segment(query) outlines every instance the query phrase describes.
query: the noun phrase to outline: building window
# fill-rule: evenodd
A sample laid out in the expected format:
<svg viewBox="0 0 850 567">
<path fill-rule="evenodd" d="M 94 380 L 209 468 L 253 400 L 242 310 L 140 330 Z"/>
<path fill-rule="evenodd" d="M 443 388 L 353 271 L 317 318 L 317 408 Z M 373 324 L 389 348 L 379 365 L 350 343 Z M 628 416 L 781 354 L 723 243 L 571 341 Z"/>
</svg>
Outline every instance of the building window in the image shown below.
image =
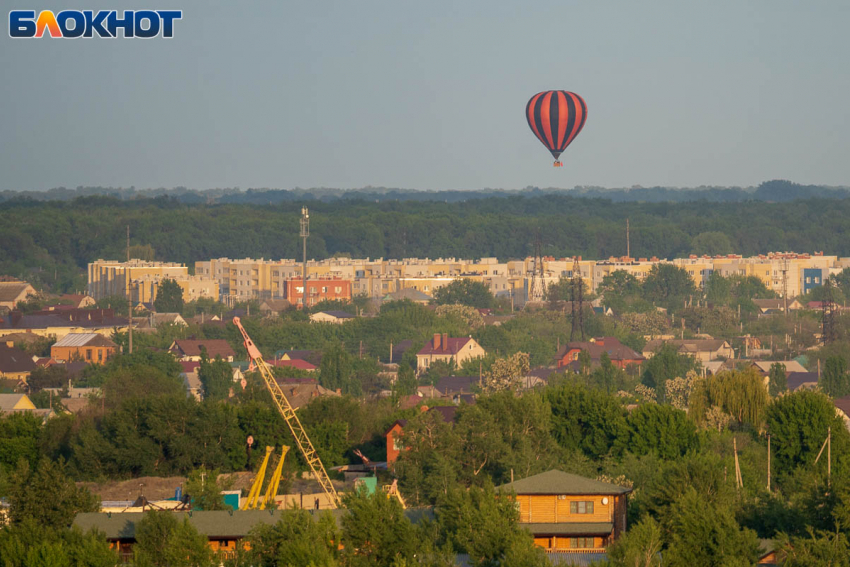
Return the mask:
<svg viewBox="0 0 850 567">
<path fill-rule="evenodd" d="M 327 288 L 328 287 L 324 286 L 320 289 L 322 289 L 322 293 L 325 294 L 327 293 Z"/>
<path fill-rule="evenodd" d="M 570 514 L 594 514 L 594 501 L 574 501 L 570 503 Z"/>
<path fill-rule="evenodd" d="M 595 542 L 593 537 L 580 537 L 576 538 L 570 538 L 570 548 L 576 549 L 585 548 L 594 548 Z"/>
<path fill-rule="evenodd" d="M 335 289 L 335 293 L 339 294 L 340 293 L 342 292 L 342 287 L 340 286 L 336 286 Z"/>
<path fill-rule="evenodd" d="M 92 359 L 92 349 L 86 349 L 86 351 L 85 356 L 86 360 L 91 361 Z"/>
</svg>

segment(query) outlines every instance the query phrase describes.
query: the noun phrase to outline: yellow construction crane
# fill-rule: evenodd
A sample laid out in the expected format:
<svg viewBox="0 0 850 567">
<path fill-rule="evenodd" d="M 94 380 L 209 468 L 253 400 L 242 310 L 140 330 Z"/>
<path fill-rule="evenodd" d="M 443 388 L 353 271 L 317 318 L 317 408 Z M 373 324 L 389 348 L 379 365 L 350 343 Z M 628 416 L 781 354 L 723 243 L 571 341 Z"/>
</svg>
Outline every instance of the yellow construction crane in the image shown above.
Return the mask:
<svg viewBox="0 0 850 567">
<path fill-rule="evenodd" d="M 270 369 L 264 360 L 261 353 L 247 334 L 238 317 L 234 317 L 233 322 L 242 335 L 249 358 L 260 374 L 279 412 L 286 422 L 296 442 L 298 448 L 326 495 L 332 508 L 339 508 L 342 503 L 313 445 L 289 401 L 275 379 Z"/>
<path fill-rule="evenodd" d="M 278 490 L 282 474 L 283 463 L 289 447 L 283 445 L 280 458 L 270 480 L 264 497 L 260 501 L 260 495 L 265 476 L 265 473 L 269 459 L 275 448 L 267 446 L 264 458 L 250 490 L 248 497 L 241 507 L 242 510 L 257 509 L 258 507 L 264 509 L 268 508 L 270 504 L 274 507 L 274 499 Z"/>
</svg>

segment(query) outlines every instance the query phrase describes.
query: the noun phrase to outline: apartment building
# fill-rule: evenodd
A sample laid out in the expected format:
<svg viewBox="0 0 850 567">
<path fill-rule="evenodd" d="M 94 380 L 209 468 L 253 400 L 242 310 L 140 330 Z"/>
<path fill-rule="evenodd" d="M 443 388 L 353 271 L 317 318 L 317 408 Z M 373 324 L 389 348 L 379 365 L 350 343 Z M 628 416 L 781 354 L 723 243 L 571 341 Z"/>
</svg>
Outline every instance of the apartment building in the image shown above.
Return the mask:
<svg viewBox="0 0 850 567">
<path fill-rule="evenodd" d="M 126 297 L 131 294 L 134 280 L 140 280 L 146 276 L 152 277 L 176 279 L 183 279 L 188 277 L 188 268 L 184 265 L 176 263 L 158 262 L 152 262 L 140 260 L 132 260 L 128 262 L 110 261 L 101 259 L 88 264 L 88 277 L 87 294 L 95 300 L 110 296 L 122 296 Z"/>
</svg>

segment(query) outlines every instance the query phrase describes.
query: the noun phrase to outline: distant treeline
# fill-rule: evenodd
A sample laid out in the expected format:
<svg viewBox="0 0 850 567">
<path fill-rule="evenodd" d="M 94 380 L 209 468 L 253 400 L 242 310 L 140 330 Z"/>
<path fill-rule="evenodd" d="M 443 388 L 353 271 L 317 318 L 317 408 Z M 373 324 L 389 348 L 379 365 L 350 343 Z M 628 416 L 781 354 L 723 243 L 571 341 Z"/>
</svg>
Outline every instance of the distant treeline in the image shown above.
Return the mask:
<svg viewBox="0 0 850 567">
<path fill-rule="evenodd" d="M 613 199 L 534 191 L 460 201 L 412 201 L 366 198 L 281 200 L 244 204 L 220 202 L 237 195 L 221 194 L 217 202 L 185 203 L 178 196 L 126 199 L 110 196 L 88 196 L 66 201 L 11 200 L 0 204 L 0 274 L 18 276 L 59 291 L 83 288 L 85 264 L 99 258 L 124 259 L 127 224 L 131 225 L 132 245 L 152 246 L 154 259 L 189 263 L 217 257 L 300 258 L 299 219 L 301 205 L 310 206 L 311 220 L 308 255 L 318 260 L 338 254 L 370 258 L 444 257 L 513 259 L 533 254 L 535 238 L 539 231 L 544 256 L 567 257 L 574 255 L 597 259 L 626 254 L 625 224 L 630 219 L 631 256 L 670 258 L 696 253 L 738 253 L 746 255 L 785 250 L 850 255 L 850 199 L 829 199 L 819 194 L 846 195 L 844 190 L 796 186 L 783 182 L 769 182 L 750 193 L 751 199 L 743 202 L 618 202 Z M 796 193 L 809 196 L 786 203 Z M 754 199 L 773 195 L 774 203 Z M 239 194 L 246 198 L 260 192 Z"/>
<path fill-rule="evenodd" d="M 0 191 L 0 203 L 25 199 L 40 201 L 69 201 L 80 197 L 105 196 L 125 200 L 171 197 L 184 204 L 248 204 L 265 205 L 299 201 L 314 201 L 361 200 L 377 202 L 390 201 L 418 201 L 459 202 L 496 197 L 530 197 L 556 195 L 608 199 L 614 202 L 648 202 L 652 203 L 701 201 L 716 202 L 743 202 L 750 201 L 783 202 L 816 197 L 820 198 L 841 199 L 850 195 L 850 187 L 838 187 L 798 184 L 783 180 L 766 181 L 757 187 L 728 187 L 702 186 L 693 188 L 655 187 L 606 188 L 591 186 L 577 186 L 572 189 L 527 187 L 521 190 L 500 189 L 421 191 L 397 188 L 371 187 L 352 189 L 317 188 L 288 190 L 264 188 L 253 188 L 243 191 L 237 188 L 226 188 L 198 190 L 183 187 L 150 189 L 99 187 L 56 188 L 46 191 Z"/>
</svg>

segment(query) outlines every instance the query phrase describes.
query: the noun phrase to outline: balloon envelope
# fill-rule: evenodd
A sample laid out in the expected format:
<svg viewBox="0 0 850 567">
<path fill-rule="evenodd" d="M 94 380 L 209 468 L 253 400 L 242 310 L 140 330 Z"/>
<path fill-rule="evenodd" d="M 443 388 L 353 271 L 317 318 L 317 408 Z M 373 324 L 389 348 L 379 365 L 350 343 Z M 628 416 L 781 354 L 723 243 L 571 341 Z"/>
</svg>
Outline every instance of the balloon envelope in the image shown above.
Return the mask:
<svg viewBox="0 0 850 567">
<path fill-rule="evenodd" d="M 541 92 L 531 97 L 526 108 L 526 116 L 529 126 L 534 134 L 549 150 L 556 160 L 582 129 L 585 123 L 587 115 L 587 108 L 583 99 L 578 95 L 568 91 L 558 90 Z"/>
</svg>

